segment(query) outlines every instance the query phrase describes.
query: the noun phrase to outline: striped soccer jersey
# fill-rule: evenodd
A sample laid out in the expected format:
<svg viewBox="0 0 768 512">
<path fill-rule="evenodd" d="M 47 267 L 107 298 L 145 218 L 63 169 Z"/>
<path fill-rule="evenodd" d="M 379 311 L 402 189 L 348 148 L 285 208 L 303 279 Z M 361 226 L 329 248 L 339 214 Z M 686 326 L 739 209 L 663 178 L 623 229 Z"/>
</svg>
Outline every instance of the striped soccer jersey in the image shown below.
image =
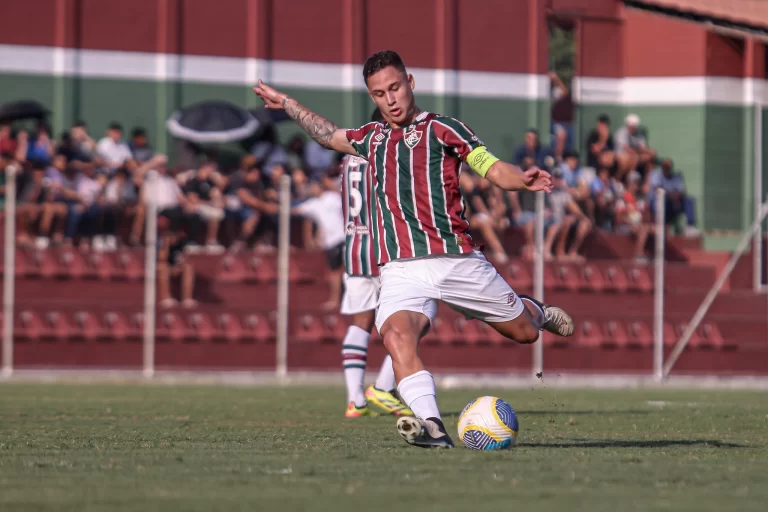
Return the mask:
<svg viewBox="0 0 768 512">
<path fill-rule="evenodd" d="M 382 265 L 393 260 L 443 254 L 467 254 L 476 247 L 468 232 L 469 223 L 464 214 L 464 204 L 459 185 L 459 175 L 462 160 L 473 150 L 483 144 L 468 127 L 456 119 L 423 111 L 411 124 L 403 128 L 393 129 L 383 123 L 371 122 L 358 129 L 347 130 L 346 135 L 348 140 L 361 157 L 369 161 L 368 174 L 372 177 L 373 193 L 371 204 L 374 249 L 377 262 Z"/>
</svg>

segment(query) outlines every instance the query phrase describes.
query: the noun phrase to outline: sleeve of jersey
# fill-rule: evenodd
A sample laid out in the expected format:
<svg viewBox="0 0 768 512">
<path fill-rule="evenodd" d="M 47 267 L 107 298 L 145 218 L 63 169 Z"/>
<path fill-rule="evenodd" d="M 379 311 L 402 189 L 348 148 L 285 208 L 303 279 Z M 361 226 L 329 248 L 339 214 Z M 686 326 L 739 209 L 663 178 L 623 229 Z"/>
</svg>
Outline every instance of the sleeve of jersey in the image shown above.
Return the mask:
<svg viewBox="0 0 768 512">
<path fill-rule="evenodd" d="M 499 159 L 492 154 L 485 145 L 474 133 L 469 127 L 459 121 L 449 118 L 442 118 L 437 122 L 438 136 L 445 146 L 477 173 L 484 177 L 492 165 Z"/>
<path fill-rule="evenodd" d="M 376 123 L 369 123 L 357 129 L 350 129 L 346 130 L 346 136 L 348 141 L 358 154 L 358 155 L 367 160 L 369 158 L 370 150 L 370 140 L 373 135 Z"/>
</svg>

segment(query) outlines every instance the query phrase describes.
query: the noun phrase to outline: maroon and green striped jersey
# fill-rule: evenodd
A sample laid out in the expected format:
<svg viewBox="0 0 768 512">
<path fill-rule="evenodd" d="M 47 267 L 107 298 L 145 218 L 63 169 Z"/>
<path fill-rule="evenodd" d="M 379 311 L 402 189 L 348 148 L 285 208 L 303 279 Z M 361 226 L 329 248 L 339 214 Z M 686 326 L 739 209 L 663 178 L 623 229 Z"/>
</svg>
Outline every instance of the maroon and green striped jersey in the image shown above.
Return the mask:
<svg viewBox="0 0 768 512">
<path fill-rule="evenodd" d="M 380 273 L 375 262 L 374 247 L 371 230 L 371 208 L 372 182 L 368 170 L 368 162 L 364 159 L 356 156 L 348 155 L 341 161 L 343 211 L 346 229 L 345 264 L 346 274 L 353 276 L 376 276 Z"/>
<path fill-rule="evenodd" d="M 459 185 L 459 175 L 462 162 L 471 151 L 483 144 L 468 127 L 456 119 L 423 111 L 410 125 L 395 130 L 385 124 L 372 122 L 358 129 L 347 130 L 346 137 L 360 156 L 369 162 L 368 171 L 372 178 L 374 189 L 372 200 L 373 234 L 376 259 L 380 265 L 393 260 L 443 254 L 462 254 L 471 252 L 476 246 L 468 233 L 469 223 L 464 214 L 464 204 Z"/>
</svg>

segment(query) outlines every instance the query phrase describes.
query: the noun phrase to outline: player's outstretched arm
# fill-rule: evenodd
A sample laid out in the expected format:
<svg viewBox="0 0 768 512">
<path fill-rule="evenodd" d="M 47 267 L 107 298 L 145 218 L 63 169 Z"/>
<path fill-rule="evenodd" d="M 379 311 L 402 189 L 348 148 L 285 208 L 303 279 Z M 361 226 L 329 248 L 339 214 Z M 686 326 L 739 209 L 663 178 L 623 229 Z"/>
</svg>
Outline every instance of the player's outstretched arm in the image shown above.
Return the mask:
<svg viewBox="0 0 768 512">
<path fill-rule="evenodd" d="M 552 183 L 550 173 L 534 167 L 524 171 L 519 167 L 500 160 L 492 164 L 488 170 L 485 177 L 495 185 L 505 190 L 511 191 L 522 190 L 551 192 L 552 188 Z"/>
<path fill-rule="evenodd" d="M 295 100 L 260 81 L 253 91 L 264 101 L 267 108 L 276 109 L 284 109 L 288 115 L 298 123 L 306 133 L 323 147 L 347 154 L 358 155 L 347 139 L 345 129 L 340 129 L 331 121 L 313 112 Z"/>
</svg>

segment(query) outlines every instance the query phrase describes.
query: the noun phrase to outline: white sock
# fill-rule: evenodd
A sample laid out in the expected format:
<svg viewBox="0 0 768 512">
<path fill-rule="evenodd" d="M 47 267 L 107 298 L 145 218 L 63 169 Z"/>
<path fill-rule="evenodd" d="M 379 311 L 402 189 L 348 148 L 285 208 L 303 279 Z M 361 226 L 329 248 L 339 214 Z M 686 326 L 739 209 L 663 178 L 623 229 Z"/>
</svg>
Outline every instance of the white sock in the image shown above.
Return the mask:
<svg viewBox="0 0 768 512">
<path fill-rule="evenodd" d="M 395 390 L 396 386 L 396 381 L 391 357 L 388 353 L 385 358 L 375 383 L 375 388 L 379 390 L 391 392 Z"/>
<path fill-rule="evenodd" d="M 357 407 L 365 406 L 367 402 L 364 393 L 364 380 L 367 357 L 367 350 L 370 333 L 356 326 L 352 325 L 348 329 L 344 339 L 342 352 L 343 358 L 344 375 L 347 389 L 347 403 L 354 402 Z"/>
<path fill-rule="evenodd" d="M 417 417 L 422 419 L 433 418 L 441 419 L 436 400 L 436 394 L 434 381 L 432 376 L 427 370 L 422 370 L 401 380 L 397 388 L 400 396 Z"/>
<path fill-rule="evenodd" d="M 545 317 L 544 312 L 540 306 L 535 302 L 528 298 L 521 298 L 521 299 L 528 310 L 531 314 L 534 321 L 534 325 L 540 330 L 544 322 Z M 528 309 L 527 305 L 531 305 L 532 307 Z"/>
</svg>

